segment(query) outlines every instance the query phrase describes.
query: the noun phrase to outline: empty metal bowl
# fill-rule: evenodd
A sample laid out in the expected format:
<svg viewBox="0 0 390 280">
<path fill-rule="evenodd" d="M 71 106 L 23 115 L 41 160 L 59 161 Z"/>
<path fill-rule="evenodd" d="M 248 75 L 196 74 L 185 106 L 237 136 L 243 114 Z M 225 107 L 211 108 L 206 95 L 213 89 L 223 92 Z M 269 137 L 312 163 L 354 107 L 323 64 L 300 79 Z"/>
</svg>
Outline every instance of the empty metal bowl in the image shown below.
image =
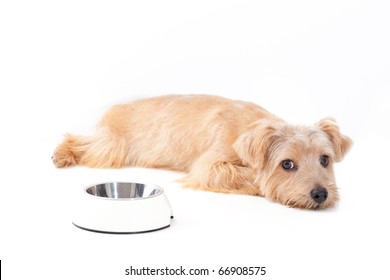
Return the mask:
<svg viewBox="0 0 390 280">
<path fill-rule="evenodd" d="M 78 198 L 76 210 L 74 216 L 73 224 L 82 229 L 98 232 L 107 233 L 140 233 L 153 231 L 165 228 L 170 226 L 172 215 L 172 210 L 168 200 L 162 188 L 155 185 L 129 182 L 110 182 L 100 184 L 92 185 L 84 189 Z"/>
</svg>

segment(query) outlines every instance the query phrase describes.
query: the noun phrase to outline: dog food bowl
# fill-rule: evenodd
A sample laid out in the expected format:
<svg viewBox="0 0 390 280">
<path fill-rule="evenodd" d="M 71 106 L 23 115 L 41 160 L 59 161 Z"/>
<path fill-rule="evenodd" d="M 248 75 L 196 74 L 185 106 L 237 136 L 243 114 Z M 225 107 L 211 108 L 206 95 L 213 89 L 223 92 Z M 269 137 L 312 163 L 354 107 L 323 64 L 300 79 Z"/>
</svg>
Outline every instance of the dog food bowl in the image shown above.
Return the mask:
<svg viewBox="0 0 390 280">
<path fill-rule="evenodd" d="M 73 224 L 79 228 L 91 231 L 105 233 L 141 233 L 154 231 L 166 228 L 170 226 L 171 219 L 173 218 L 170 204 L 162 188 L 154 185 L 128 182 L 108 182 L 87 187 L 79 196 Z"/>
</svg>

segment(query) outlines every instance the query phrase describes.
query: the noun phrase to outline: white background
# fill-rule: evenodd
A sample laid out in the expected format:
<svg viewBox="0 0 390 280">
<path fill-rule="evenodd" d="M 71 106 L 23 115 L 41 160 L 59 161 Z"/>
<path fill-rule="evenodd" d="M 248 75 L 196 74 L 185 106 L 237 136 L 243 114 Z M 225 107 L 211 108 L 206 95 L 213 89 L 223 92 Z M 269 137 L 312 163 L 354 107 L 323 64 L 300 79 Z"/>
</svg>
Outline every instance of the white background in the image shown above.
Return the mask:
<svg viewBox="0 0 390 280">
<path fill-rule="evenodd" d="M 169 279 L 165 277 L 129 277 L 123 272 L 130 266 L 205 268 L 217 270 L 229 266 L 267 266 L 267 275 L 262 277 L 223 277 L 216 275 L 199 279 L 389 279 L 390 240 L 389 217 L 389 167 L 390 19 L 390 2 L 369 0 L 293 1 L 111 1 L 13 1 L 0 2 L 0 120 L 1 124 L 0 251 L 4 279 Z M 354 146 L 344 161 L 335 167 L 341 196 L 340 206 L 328 211 L 307 211 L 291 209 L 258 197 L 219 194 L 182 189 L 174 181 L 182 174 L 158 170 L 127 168 L 120 170 L 98 170 L 79 167 L 59 170 L 53 167 L 50 156 L 65 132 L 90 134 L 102 113 L 113 104 L 165 93 L 208 93 L 255 102 L 291 122 L 311 124 L 328 114 L 336 117 L 343 131 L 354 139 Z M 175 218 L 170 229 L 143 235 L 105 235 L 83 231 L 71 225 L 75 194 L 88 184 L 111 180 L 147 181 L 163 186 L 173 208 Z M 175 279 L 198 279 L 194 277 L 176 277 Z"/>
</svg>

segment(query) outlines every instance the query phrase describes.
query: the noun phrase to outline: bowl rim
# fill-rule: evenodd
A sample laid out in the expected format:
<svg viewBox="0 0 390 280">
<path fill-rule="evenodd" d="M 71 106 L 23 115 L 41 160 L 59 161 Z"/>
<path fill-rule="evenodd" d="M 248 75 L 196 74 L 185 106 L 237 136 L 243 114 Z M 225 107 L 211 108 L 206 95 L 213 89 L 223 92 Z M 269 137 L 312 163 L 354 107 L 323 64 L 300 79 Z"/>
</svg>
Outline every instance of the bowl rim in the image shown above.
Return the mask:
<svg viewBox="0 0 390 280">
<path fill-rule="evenodd" d="M 141 182 L 121 181 L 109 181 L 107 182 L 103 182 L 89 185 L 85 187 L 83 192 L 87 197 L 92 198 L 105 200 L 110 201 L 140 201 L 142 200 L 155 198 L 164 194 L 164 189 L 161 187 L 157 185 L 149 183 Z M 128 184 L 134 184 L 147 185 L 159 190 L 159 193 L 155 194 L 151 196 L 134 198 L 116 198 L 104 197 L 91 194 L 87 192 L 88 189 L 98 185 L 111 184 L 113 183 Z"/>
</svg>

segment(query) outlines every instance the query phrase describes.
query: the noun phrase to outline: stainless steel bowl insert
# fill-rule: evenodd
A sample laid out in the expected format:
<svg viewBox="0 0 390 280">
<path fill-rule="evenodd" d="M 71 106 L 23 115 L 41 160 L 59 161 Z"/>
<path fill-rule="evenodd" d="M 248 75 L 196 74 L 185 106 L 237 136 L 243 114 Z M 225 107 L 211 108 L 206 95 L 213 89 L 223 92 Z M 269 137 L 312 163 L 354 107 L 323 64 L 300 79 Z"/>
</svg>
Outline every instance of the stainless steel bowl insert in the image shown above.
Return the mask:
<svg viewBox="0 0 390 280">
<path fill-rule="evenodd" d="M 137 183 L 123 182 L 111 182 L 107 183 L 104 183 L 91 186 L 86 188 L 86 193 L 95 196 L 102 198 L 108 199 L 131 200 L 135 200 L 151 198 L 159 195 L 163 193 L 163 189 L 157 186 L 153 185 Z"/>
</svg>

